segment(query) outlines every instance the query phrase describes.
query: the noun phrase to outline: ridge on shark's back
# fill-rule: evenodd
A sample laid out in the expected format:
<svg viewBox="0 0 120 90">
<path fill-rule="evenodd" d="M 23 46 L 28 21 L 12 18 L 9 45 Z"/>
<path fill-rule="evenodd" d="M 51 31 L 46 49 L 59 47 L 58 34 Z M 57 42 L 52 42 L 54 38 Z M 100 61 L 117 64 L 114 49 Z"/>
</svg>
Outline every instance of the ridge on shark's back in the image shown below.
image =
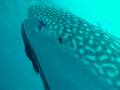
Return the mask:
<svg viewBox="0 0 120 90">
<path fill-rule="evenodd" d="M 102 30 L 98 27 L 97 27 L 78 17 L 69 12 L 66 12 L 61 9 L 56 8 L 52 7 L 36 5 L 34 5 L 29 8 L 28 16 L 39 28 L 39 23 L 43 22 L 42 23 L 44 29 L 45 28 L 50 35 L 53 34 L 55 34 L 58 38 L 59 42 L 63 45 L 71 49 L 71 51 L 76 58 L 81 62 L 82 62 L 84 66 L 92 72 L 99 78 L 105 80 L 106 82 L 107 83 L 116 87 L 120 89 L 120 41 L 118 40 L 113 36 Z M 41 28 L 41 26 L 39 29 L 40 32 Z"/>
</svg>

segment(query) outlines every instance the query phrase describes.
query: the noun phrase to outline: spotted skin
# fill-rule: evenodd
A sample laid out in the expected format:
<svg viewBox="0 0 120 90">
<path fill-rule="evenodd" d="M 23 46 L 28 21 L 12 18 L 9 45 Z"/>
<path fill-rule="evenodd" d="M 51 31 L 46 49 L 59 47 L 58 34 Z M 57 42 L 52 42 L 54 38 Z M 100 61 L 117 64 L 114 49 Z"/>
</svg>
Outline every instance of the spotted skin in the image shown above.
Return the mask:
<svg viewBox="0 0 120 90">
<path fill-rule="evenodd" d="M 44 24 L 44 28 L 48 28 L 45 30 L 49 30 L 46 32 L 54 33 L 59 39 L 61 44 L 69 47 L 73 51 L 73 55 L 75 55 L 77 59 L 84 64 L 84 66 L 88 67 L 92 72 L 100 78 L 104 80 L 109 84 L 114 86 L 118 88 L 120 88 L 120 41 L 116 38 L 109 34 L 105 32 L 99 28 L 76 16 L 69 12 L 65 12 L 64 10 L 52 7 L 36 5 L 34 5 L 29 8 L 29 17 L 33 19 L 35 21 L 41 22 Z"/>
</svg>

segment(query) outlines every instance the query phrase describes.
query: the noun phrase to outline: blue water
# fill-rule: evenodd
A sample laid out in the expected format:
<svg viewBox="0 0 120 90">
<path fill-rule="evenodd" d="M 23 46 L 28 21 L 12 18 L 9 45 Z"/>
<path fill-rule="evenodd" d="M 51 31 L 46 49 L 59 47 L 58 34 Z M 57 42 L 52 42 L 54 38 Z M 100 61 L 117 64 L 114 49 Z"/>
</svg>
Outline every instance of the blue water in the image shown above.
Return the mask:
<svg viewBox="0 0 120 90">
<path fill-rule="evenodd" d="M 22 40 L 21 31 L 21 25 L 22 21 L 26 18 L 27 9 L 29 6 L 30 5 L 37 2 L 42 3 L 44 3 L 40 0 L 35 0 L 37 1 L 29 0 L 0 0 L 0 90 L 44 90 L 42 82 L 39 76 L 34 71 L 31 63 L 26 56 L 24 50 L 24 45 Z M 70 11 L 76 15 L 81 17 L 94 24 L 100 27 L 114 35 L 118 37 L 120 37 L 120 25 L 119 27 L 120 15 L 119 11 L 120 7 L 119 4 L 120 4 L 119 0 L 72 0 L 63 0 L 49 1 L 44 0 L 46 4 L 51 4 L 57 5 L 66 9 Z"/>
</svg>

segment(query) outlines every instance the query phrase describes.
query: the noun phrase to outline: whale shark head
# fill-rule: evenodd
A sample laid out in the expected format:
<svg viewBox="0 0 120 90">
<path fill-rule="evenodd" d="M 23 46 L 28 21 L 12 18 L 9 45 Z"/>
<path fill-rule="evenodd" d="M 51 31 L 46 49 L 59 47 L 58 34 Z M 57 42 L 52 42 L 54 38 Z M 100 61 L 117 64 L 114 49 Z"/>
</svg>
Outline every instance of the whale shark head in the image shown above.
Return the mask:
<svg viewBox="0 0 120 90">
<path fill-rule="evenodd" d="M 106 83 L 116 87 L 119 88 L 120 88 L 120 42 L 117 38 L 106 32 L 104 32 L 101 28 L 94 26 L 96 25 L 91 24 L 85 20 L 72 14 L 72 13 L 64 11 L 64 10 L 52 7 L 46 6 L 34 5 L 29 8 L 28 16 L 32 23 L 33 21 L 38 28 L 38 32 L 41 32 L 42 30 L 46 30 L 46 33 L 50 35 L 55 35 L 57 38 L 60 44 L 70 49 L 72 53 L 72 55 L 76 57 L 78 61 L 78 62 L 82 63 L 85 68 L 93 73 L 98 77 L 103 80 L 107 82 Z"/>
</svg>

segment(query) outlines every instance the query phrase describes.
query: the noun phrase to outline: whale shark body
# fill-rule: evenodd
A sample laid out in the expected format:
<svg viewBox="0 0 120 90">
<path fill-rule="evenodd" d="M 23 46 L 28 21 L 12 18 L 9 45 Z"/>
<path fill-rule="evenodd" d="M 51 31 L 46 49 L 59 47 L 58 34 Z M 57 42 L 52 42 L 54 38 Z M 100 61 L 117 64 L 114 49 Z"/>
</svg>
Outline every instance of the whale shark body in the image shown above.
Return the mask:
<svg viewBox="0 0 120 90">
<path fill-rule="evenodd" d="M 120 88 L 120 40 L 112 35 L 104 31 L 100 28 L 95 26 L 95 25 L 89 23 L 83 19 L 79 17 L 78 17 L 71 13 L 59 8 L 52 7 L 40 5 L 34 5 L 29 8 L 28 15 L 28 19 L 23 22 L 22 27 L 22 32 L 23 38 L 25 45 L 25 50 L 28 57 L 29 57 L 33 64 L 35 71 L 41 75 L 46 90 L 107 90 L 119 90 Z"/>
</svg>

